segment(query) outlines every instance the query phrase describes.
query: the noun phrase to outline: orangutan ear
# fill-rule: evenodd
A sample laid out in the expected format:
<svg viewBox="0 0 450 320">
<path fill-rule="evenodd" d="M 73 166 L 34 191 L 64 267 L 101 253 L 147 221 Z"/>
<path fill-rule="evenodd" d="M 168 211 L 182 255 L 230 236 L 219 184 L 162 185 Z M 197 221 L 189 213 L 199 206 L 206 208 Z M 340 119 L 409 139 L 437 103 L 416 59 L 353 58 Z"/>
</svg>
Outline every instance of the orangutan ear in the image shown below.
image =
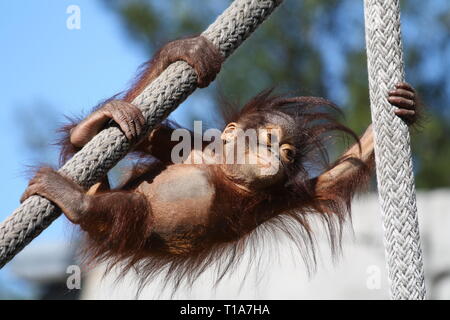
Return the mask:
<svg viewBox="0 0 450 320">
<path fill-rule="evenodd" d="M 239 125 L 235 122 L 231 122 L 226 126 L 221 135 L 221 139 L 225 141 L 229 141 L 235 138 L 236 136 L 237 130 L 239 127 Z"/>
</svg>

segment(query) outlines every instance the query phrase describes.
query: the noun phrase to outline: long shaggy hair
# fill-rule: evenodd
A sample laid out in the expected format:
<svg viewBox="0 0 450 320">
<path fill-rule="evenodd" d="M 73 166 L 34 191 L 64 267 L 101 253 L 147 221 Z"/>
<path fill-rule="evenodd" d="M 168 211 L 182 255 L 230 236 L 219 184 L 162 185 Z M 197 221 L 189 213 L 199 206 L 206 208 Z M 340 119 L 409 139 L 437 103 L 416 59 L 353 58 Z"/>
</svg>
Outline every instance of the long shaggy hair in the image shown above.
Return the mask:
<svg viewBox="0 0 450 320">
<path fill-rule="evenodd" d="M 343 223 L 350 218 L 350 205 L 353 194 L 367 182 L 372 167 L 355 158 L 341 158 L 330 164 L 328 158 L 327 145 L 336 132 L 358 139 L 354 132 L 337 121 L 335 117 L 338 108 L 328 100 L 316 97 L 286 97 L 273 95 L 271 90 L 266 90 L 251 100 L 238 112 L 226 115 L 225 122 L 236 121 L 245 128 L 259 128 L 275 116 L 282 117 L 296 129 L 294 145 L 297 151 L 294 162 L 285 166 L 286 177 L 282 182 L 265 190 L 256 192 L 244 191 L 236 186 L 217 166 L 209 165 L 206 169 L 214 184 L 216 196 L 208 225 L 202 226 L 187 234 L 177 234 L 168 242 L 149 233 L 148 218 L 133 205 L 120 204 L 115 212 L 111 212 L 110 218 L 102 218 L 105 233 L 87 232 L 85 252 L 89 262 L 108 262 L 108 270 L 119 264 L 123 275 L 132 269 L 140 276 L 140 289 L 157 274 L 165 274 L 165 280 L 176 289 L 183 283 L 190 285 L 210 266 L 215 266 L 217 283 L 240 263 L 246 251 L 253 256 L 249 260 L 256 260 L 260 245 L 267 238 L 277 238 L 279 233 L 284 233 L 297 247 L 310 271 L 316 268 L 316 244 L 311 221 L 318 218 L 325 226 L 333 255 L 340 251 Z M 334 186 L 320 192 L 316 187 L 318 174 L 331 169 L 344 161 L 350 161 L 355 167 L 354 173 Z M 133 168 L 134 178 L 138 176 L 154 177 L 166 167 L 150 155 L 141 155 L 139 163 Z M 94 219 L 101 219 L 88 214 L 82 225 L 90 225 Z M 169 122 L 162 125 L 166 131 L 170 129 Z M 124 183 L 125 192 L 133 187 Z"/>
</svg>

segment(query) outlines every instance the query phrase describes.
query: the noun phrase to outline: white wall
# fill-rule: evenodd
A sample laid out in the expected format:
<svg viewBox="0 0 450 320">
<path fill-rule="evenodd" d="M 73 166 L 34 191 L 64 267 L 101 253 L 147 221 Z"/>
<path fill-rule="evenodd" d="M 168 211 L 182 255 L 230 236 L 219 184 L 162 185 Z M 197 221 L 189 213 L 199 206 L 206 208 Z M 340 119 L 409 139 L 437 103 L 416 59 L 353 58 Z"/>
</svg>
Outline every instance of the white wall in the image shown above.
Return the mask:
<svg viewBox="0 0 450 320">
<path fill-rule="evenodd" d="M 350 228 L 346 231 L 343 246 L 343 255 L 335 264 L 330 258 L 330 254 L 325 239 L 319 240 L 320 248 L 320 259 L 317 272 L 309 278 L 299 255 L 295 250 L 289 250 L 289 242 L 285 240 L 269 249 L 262 250 L 263 267 L 258 270 L 252 269 L 244 282 L 241 281 L 247 265 L 243 263 L 229 278 L 225 278 L 216 288 L 212 288 L 212 271 L 208 270 L 191 289 L 182 288 L 177 291 L 174 298 L 179 299 L 389 299 L 382 239 L 382 229 L 377 196 L 371 194 L 362 196 L 353 202 L 353 234 Z M 446 277 L 446 272 L 450 273 L 450 190 L 438 190 L 430 192 L 419 192 L 418 197 L 419 214 L 429 297 L 436 299 L 450 299 L 450 276 Z M 135 299 L 136 283 L 135 279 L 131 274 L 119 283 L 114 283 L 115 276 L 111 273 L 101 280 L 102 268 L 98 268 L 88 274 L 82 285 L 82 299 Z M 154 281 L 144 289 L 139 299 L 171 298 L 170 290 L 161 292 L 161 279 Z"/>
</svg>

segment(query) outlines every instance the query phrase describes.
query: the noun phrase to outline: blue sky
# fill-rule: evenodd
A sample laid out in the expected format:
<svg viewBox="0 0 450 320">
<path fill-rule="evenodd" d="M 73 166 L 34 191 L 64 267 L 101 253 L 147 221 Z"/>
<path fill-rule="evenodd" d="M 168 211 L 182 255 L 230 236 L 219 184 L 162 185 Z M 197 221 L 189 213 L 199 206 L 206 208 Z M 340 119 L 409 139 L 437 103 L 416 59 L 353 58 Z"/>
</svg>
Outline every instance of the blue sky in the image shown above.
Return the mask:
<svg viewBox="0 0 450 320">
<path fill-rule="evenodd" d="M 0 84 L 3 96 L 0 110 L 1 148 L 5 155 L 0 160 L 2 181 L 7 182 L 0 185 L 2 209 L 0 216 L 3 220 L 18 204 L 18 197 L 28 182 L 22 174 L 25 164 L 30 164 L 30 156 L 22 145 L 22 127 L 19 123 L 17 109 L 25 108 L 37 117 L 41 115 L 35 101 L 51 105 L 60 113 L 55 116 L 62 120 L 62 114 L 76 114 L 95 105 L 98 101 L 123 89 L 136 68 L 144 59 L 144 55 L 134 48 L 130 50 L 131 44 L 122 33 L 114 16 L 99 6 L 98 1 L 77 1 L 81 8 L 81 30 L 67 30 L 66 25 L 66 8 L 72 2 L 66 1 L 1 1 L 0 11 L 8 14 L 0 21 L 0 37 L 3 43 L 1 53 L 1 71 Z"/>
</svg>

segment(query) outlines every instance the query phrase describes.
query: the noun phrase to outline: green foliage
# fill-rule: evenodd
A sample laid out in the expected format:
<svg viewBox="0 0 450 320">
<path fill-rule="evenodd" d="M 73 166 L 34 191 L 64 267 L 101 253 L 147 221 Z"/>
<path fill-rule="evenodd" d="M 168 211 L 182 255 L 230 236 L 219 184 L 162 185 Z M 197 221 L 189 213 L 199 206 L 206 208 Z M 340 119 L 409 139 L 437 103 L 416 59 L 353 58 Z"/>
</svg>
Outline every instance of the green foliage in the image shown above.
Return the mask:
<svg viewBox="0 0 450 320">
<path fill-rule="evenodd" d="M 347 122 L 357 133 L 362 133 L 370 121 L 364 35 L 363 6 L 362 1 L 344 0 L 314 0 L 292 1 L 286 0 L 272 17 L 229 59 L 218 78 L 217 84 L 206 90 L 211 99 L 218 100 L 219 92 L 235 100 L 244 101 L 263 89 L 275 85 L 283 92 L 300 95 L 325 96 L 344 108 Z M 450 61 L 449 35 L 447 31 L 450 25 L 450 4 L 445 1 L 427 1 L 412 0 L 403 2 L 404 42 L 408 80 L 417 88 L 427 105 L 428 117 L 420 133 L 413 136 L 413 148 L 418 187 L 427 188 L 450 186 L 450 140 L 446 138 L 450 132 L 450 113 L 447 108 L 450 83 L 442 65 Z M 117 13 L 130 35 L 148 49 L 149 56 L 161 45 L 168 40 L 200 33 L 219 14 L 228 6 L 231 1 L 220 0 L 202 1 L 198 0 L 138 1 L 103 0 L 105 5 Z"/>
</svg>

